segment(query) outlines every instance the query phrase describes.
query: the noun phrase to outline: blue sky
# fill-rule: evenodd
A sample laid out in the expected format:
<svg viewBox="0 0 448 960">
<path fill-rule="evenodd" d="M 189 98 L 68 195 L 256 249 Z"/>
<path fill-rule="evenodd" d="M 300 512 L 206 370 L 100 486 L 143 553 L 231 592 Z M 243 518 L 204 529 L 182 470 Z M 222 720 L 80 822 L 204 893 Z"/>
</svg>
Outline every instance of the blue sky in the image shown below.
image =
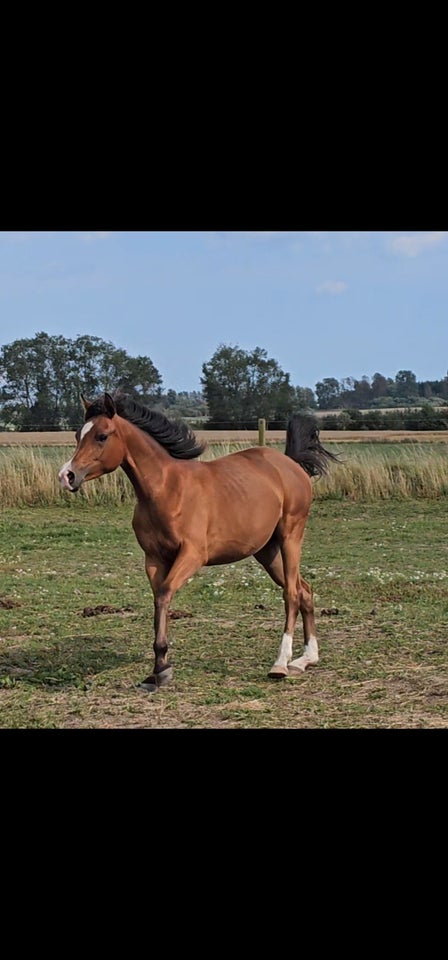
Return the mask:
<svg viewBox="0 0 448 960">
<path fill-rule="evenodd" d="M 133 356 L 149 355 L 162 376 L 164 389 L 199 390 L 202 362 L 209 360 L 220 343 L 239 345 L 245 350 L 263 347 L 290 375 L 292 384 L 312 387 L 325 377 L 371 377 L 376 371 L 393 378 L 399 369 L 412 369 L 418 380 L 443 378 L 448 368 L 448 232 L 249 232 L 145 232 L 0 232 L 0 345 L 43 331 L 72 338 L 85 333 L 109 340 Z"/>
</svg>

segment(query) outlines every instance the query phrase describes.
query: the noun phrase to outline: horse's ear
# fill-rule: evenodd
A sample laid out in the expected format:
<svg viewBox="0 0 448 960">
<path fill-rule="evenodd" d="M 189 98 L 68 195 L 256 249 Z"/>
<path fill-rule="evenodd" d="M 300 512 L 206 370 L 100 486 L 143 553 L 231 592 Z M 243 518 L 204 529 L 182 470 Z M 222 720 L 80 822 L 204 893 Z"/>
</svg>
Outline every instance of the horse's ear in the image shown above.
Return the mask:
<svg viewBox="0 0 448 960">
<path fill-rule="evenodd" d="M 84 409 L 87 413 L 87 411 L 92 405 L 92 403 L 88 401 L 82 393 L 81 392 L 80 396 Z"/>
<path fill-rule="evenodd" d="M 116 408 L 115 403 L 113 398 L 107 391 L 104 395 L 104 400 L 105 410 L 106 416 L 110 418 L 110 419 L 114 416 L 116 412 Z"/>
</svg>

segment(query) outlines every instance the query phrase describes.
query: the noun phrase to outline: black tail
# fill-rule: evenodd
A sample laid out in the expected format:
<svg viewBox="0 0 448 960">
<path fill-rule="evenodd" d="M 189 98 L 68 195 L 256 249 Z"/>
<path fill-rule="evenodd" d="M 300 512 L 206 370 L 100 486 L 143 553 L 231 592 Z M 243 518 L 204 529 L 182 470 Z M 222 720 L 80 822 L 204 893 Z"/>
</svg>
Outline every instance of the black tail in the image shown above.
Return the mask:
<svg viewBox="0 0 448 960">
<path fill-rule="evenodd" d="M 285 454 L 302 466 L 309 476 L 321 476 L 326 475 L 329 461 L 338 461 L 338 457 L 327 450 L 320 444 L 318 422 L 314 416 L 307 414 L 295 414 L 290 417 L 287 427 Z"/>
</svg>

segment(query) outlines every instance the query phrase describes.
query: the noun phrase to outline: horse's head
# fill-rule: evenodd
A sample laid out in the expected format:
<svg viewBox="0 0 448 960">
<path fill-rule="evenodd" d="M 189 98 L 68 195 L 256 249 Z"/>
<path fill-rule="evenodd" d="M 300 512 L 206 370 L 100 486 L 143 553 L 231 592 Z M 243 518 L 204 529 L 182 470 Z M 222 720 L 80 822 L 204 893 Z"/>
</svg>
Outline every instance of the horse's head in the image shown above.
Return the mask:
<svg viewBox="0 0 448 960">
<path fill-rule="evenodd" d="M 104 399 L 100 402 L 90 403 L 81 395 L 82 402 L 86 413 L 84 425 L 76 432 L 77 447 L 73 457 L 59 470 L 59 479 L 62 487 L 72 492 L 76 492 L 84 481 L 95 479 L 106 473 L 112 472 L 122 463 L 125 453 L 125 446 L 118 429 L 115 404 L 111 395 L 105 392 Z"/>
</svg>

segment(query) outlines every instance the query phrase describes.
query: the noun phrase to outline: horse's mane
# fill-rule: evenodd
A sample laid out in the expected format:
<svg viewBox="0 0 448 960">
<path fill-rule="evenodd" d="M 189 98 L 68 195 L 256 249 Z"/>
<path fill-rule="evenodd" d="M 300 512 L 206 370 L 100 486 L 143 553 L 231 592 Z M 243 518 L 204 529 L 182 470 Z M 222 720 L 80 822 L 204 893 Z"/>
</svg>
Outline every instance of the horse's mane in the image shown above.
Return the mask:
<svg viewBox="0 0 448 960">
<path fill-rule="evenodd" d="M 165 448 L 172 457 L 179 459 L 192 459 L 200 455 L 207 444 L 198 442 L 194 434 L 186 424 L 180 421 L 172 421 L 159 412 L 150 409 L 130 396 L 118 392 L 112 395 L 117 414 L 148 434 Z M 104 395 L 93 401 L 86 411 L 85 420 L 89 420 L 93 417 L 107 414 Z"/>
</svg>

